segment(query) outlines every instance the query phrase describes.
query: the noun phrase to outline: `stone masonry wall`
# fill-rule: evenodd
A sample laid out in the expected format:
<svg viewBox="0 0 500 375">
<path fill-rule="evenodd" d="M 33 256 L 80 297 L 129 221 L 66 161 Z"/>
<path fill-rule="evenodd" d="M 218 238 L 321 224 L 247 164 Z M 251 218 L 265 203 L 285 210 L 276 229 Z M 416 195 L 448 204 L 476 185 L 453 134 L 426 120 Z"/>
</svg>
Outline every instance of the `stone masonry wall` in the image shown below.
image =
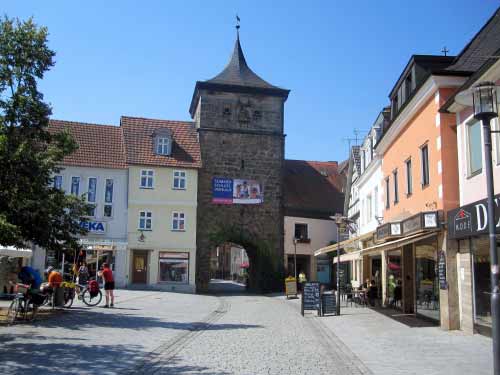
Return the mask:
<svg viewBox="0 0 500 375">
<path fill-rule="evenodd" d="M 211 242 L 209 236 L 223 228 L 237 226 L 250 237 L 261 239 L 273 244 L 273 250 L 279 264 L 283 264 L 283 197 L 282 176 L 284 157 L 283 112 L 283 98 L 233 93 L 205 92 L 201 93 L 195 120 L 198 127 L 203 166 L 199 173 L 198 187 L 197 266 L 197 291 L 206 291 L 209 280 Z M 221 205 L 212 203 L 212 177 L 239 178 L 259 181 L 262 185 L 264 193 L 264 203 L 256 205 Z"/>
</svg>

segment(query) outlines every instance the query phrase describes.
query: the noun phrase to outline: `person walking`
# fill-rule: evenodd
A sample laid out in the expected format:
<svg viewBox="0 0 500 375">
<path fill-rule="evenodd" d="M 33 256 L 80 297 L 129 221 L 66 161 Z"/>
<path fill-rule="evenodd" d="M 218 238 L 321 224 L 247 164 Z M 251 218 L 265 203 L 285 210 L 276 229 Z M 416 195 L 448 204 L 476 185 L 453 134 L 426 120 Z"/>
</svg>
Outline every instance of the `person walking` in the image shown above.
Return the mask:
<svg viewBox="0 0 500 375">
<path fill-rule="evenodd" d="M 102 277 L 104 280 L 104 284 L 106 303 L 104 307 L 105 308 L 111 307 L 112 309 L 114 306 L 114 292 L 115 284 L 113 276 L 113 273 L 108 263 L 103 263 L 103 269 L 101 273 Z"/>
</svg>

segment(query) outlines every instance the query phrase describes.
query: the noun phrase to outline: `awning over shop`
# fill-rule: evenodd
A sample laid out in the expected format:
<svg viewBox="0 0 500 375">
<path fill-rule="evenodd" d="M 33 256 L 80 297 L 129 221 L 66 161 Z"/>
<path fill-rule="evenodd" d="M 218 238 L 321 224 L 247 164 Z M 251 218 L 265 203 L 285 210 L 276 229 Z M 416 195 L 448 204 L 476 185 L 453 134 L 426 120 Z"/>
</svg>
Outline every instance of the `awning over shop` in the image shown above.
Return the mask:
<svg viewBox="0 0 500 375">
<path fill-rule="evenodd" d="M 16 257 L 21 258 L 28 258 L 32 257 L 33 253 L 31 249 L 21 249 L 14 247 L 10 246 L 4 247 L 0 246 L 0 256 Z"/>
<path fill-rule="evenodd" d="M 360 250 L 358 251 L 357 251 L 345 254 L 341 254 L 340 257 L 340 261 L 341 263 L 344 262 L 356 260 L 361 259 L 361 255 L 362 251 Z M 337 263 L 338 256 L 333 258 L 333 264 Z"/>
<path fill-rule="evenodd" d="M 320 256 L 320 255 L 335 251 L 340 247 L 341 249 L 345 248 L 349 245 L 353 244 L 357 242 L 371 238 L 373 236 L 374 232 L 373 231 L 363 235 L 355 237 L 350 238 L 337 244 L 330 245 L 319 249 L 314 252 L 314 256 Z"/>
<path fill-rule="evenodd" d="M 377 253 L 381 251 L 395 249 L 411 243 L 437 235 L 438 231 L 429 232 L 421 233 L 409 236 L 392 241 L 372 246 L 361 250 L 362 255 L 368 255 L 372 253 Z"/>
</svg>

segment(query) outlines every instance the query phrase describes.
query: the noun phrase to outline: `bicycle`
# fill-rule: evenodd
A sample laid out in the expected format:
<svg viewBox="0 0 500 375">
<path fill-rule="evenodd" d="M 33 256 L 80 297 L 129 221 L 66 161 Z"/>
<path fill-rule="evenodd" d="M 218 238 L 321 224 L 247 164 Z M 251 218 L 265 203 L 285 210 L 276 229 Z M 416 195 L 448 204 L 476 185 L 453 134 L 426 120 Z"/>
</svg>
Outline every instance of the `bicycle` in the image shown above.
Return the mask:
<svg viewBox="0 0 500 375">
<path fill-rule="evenodd" d="M 15 288 L 16 294 L 14 298 L 9 307 L 7 314 L 7 321 L 9 324 L 13 324 L 19 316 L 22 316 L 23 320 L 28 321 L 34 320 L 38 310 L 38 304 L 34 303 L 30 290 L 30 286 L 23 284 L 15 284 Z"/>
<path fill-rule="evenodd" d="M 97 306 L 102 300 L 102 293 L 99 287 L 98 291 L 94 296 L 90 291 L 89 286 L 89 282 L 85 285 L 77 285 L 78 289 L 78 299 L 83 301 L 86 305 L 90 307 Z"/>
<path fill-rule="evenodd" d="M 63 298 L 64 301 L 62 307 L 66 308 L 70 308 L 74 301 L 75 294 L 76 284 L 71 282 L 61 282 L 60 286 L 63 290 L 64 295 Z M 42 305 L 46 305 L 50 304 L 53 308 L 55 307 L 54 300 L 54 290 L 51 288 L 44 288 L 42 294 L 44 298 Z"/>
</svg>

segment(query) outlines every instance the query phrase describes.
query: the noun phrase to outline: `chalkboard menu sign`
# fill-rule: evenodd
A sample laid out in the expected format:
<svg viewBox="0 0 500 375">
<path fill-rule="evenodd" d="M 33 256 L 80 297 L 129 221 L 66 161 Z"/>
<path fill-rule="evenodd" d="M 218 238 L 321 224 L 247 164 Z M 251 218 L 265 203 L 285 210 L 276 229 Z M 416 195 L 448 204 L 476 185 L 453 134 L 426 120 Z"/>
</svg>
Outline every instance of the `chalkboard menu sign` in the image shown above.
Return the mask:
<svg viewBox="0 0 500 375">
<path fill-rule="evenodd" d="M 336 297 L 334 293 L 330 292 L 327 292 L 322 295 L 322 315 L 327 314 L 335 314 L 336 312 Z"/>
<path fill-rule="evenodd" d="M 307 282 L 303 284 L 302 299 L 302 305 L 301 312 L 304 316 L 304 310 L 317 310 L 320 316 L 320 286 L 319 282 Z"/>
<path fill-rule="evenodd" d="M 438 274 L 440 289 L 445 290 L 448 288 L 446 277 L 446 255 L 444 251 L 439 251 L 438 254 Z"/>
</svg>

